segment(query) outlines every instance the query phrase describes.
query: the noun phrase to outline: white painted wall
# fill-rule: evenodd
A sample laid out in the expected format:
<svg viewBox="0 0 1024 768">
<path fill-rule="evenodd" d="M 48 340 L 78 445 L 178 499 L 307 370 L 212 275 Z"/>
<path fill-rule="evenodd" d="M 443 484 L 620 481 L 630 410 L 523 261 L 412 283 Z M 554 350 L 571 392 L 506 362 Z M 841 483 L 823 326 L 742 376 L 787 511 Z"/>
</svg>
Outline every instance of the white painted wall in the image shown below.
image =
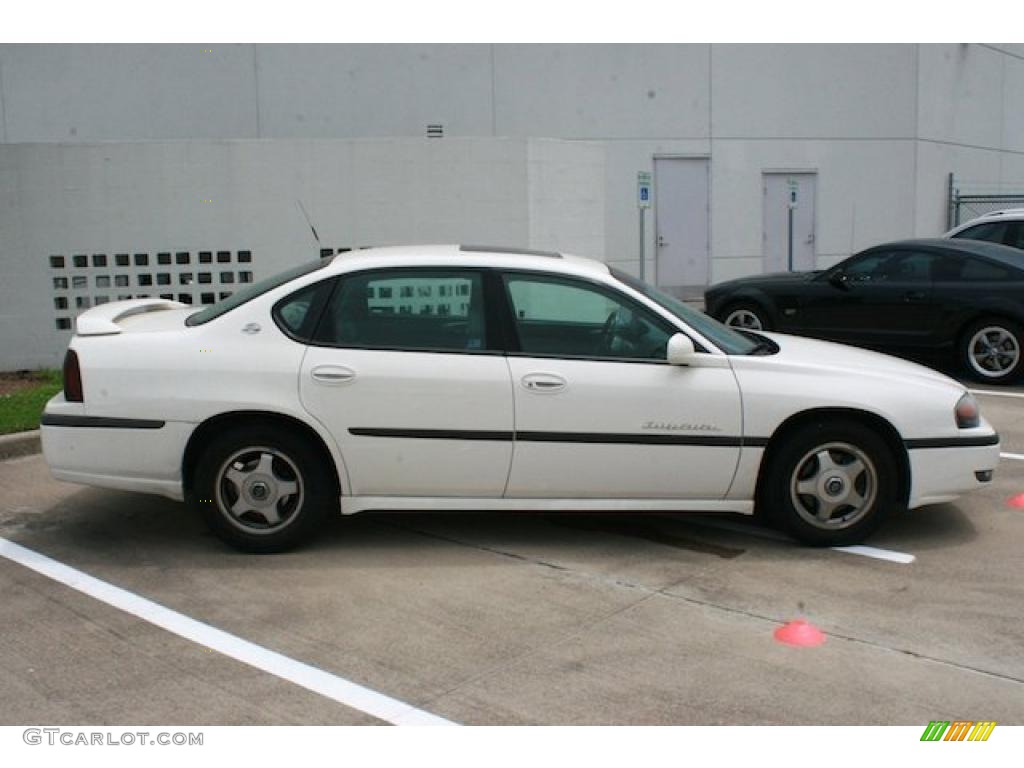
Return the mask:
<svg viewBox="0 0 1024 768">
<path fill-rule="evenodd" d="M 712 143 L 712 211 L 733 211 L 733 216 L 717 216 L 713 218 L 712 249 L 716 256 L 712 278 L 715 282 L 762 271 L 762 173 L 766 171 L 813 172 L 817 173 L 816 232 L 818 267 L 825 267 L 871 244 L 913 236 L 914 178 L 914 141 L 771 141 L 725 140 Z"/>
<path fill-rule="evenodd" d="M 528 180 L 526 193 L 529 233 L 527 241 L 533 248 L 571 252 L 599 259 L 605 258 L 604 218 L 605 214 L 605 154 L 603 145 L 584 142 L 546 141 L 533 140 L 528 143 Z"/>
<path fill-rule="evenodd" d="M 257 137 L 256 83 L 252 46 L 220 45 L 207 52 L 199 45 L 27 45 L 0 45 L 4 117 L 3 142 L 87 142 L 103 140 L 242 138 Z"/>
<path fill-rule="evenodd" d="M 0 265 L 0 368 L 30 368 L 58 363 L 69 334 L 56 330 L 55 317 L 77 314 L 55 310 L 53 296 L 117 296 L 121 289 L 97 290 L 93 282 L 97 275 L 198 271 L 194 263 L 199 250 L 251 250 L 256 280 L 304 260 L 318 257 L 319 249 L 297 203 L 301 200 L 326 248 L 405 243 L 464 242 L 600 252 L 604 220 L 604 163 L 601 148 L 575 142 L 514 139 L 379 139 L 340 141 L 308 140 L 213 141 L 79 144 L 0 144 Z M 51 269 L 49 256 L 105 253 L 112 264 L 115 253 L 148 253 L 152 264 L 158 251 L 189 252 L 194 266 L 138 269 Z M 53 276 L 88 276 L 90 290 L 54 293 Z M 133 279 L 131 294 L 172 292 L 172 288 L 138 287 Z M 210 288 L 195 287 L 194 292 L 233 290 L 215 280 Z"/>
<path fill-rule="evenodd" d="M 361 45 L 343 46 L 321 45 L 268 45 L 249 47 L 258 73 L 259 135 L 263 137 L 324 137 L 345 138 L 401 136 L 425 136 L 427 124 L 442 123 L 448 136 L 494 136 L 492 116 L 491 48 L 485 45 Z"/>
<path fill-rule="evenodd" d="M 1004 90 L 1004 64 L 1010 57 L 988 48 L 963 44 L 943 45 L 919 45 L 919 97 L 917 135 L 921 140 L 950 142 L 977 147 L 1002 148 L 1005 121 L 1004 106 L 1008 95 Z M 1018 90 L 1014 100 L 1021 103 L 1022 92 Z"/>
<path fill-rule="evenodd" d="M 915 46 L 903 45 L 717 45 L 712 47 L 711 78 L 713 98 L 712 135 L 716 138 L 806 138 L 831 140 L 912 138 L 914 134 Z"/>
<path fill-rule="evenodd" d="M 818 264 L 823 267 L 855 250 L 888 239 L 941 234 L 945 227 L 946 175 L 997 189 L 1024 187 L 1024 45 L 715 45 L 218 45 L 212 46 L 0 45 L 0 369 L 52 362 L 62 342 L 54 336 L 46 259 L 52 253 L 252 248 L 258 273 L 317 251 L 295 201 L 300 196 L 328 246 L 448 241 L 521 244 L 593 255 L 636 274 L 640 271 L 636 173 L 652 170 L 655 155 L 710 157 L 712 279 L 716 281 L 762 271 L 761 175 L 770 170 L 816 171 Z M 645 273 L 653 274 L 654 214 L 646 218 Z M 425 139 L 426 125 L 443 124 L 444 139 Z"/>
<path fill-rule="evenodd" d="M 710 46 L 704 45 L 510 45 L 494 47 L 494 79 L 495 131 L 498 135 L 551 136 L 574 139 L 653 139 L 708 136 L 710 99 L 708 70 Z"/>
</svg>

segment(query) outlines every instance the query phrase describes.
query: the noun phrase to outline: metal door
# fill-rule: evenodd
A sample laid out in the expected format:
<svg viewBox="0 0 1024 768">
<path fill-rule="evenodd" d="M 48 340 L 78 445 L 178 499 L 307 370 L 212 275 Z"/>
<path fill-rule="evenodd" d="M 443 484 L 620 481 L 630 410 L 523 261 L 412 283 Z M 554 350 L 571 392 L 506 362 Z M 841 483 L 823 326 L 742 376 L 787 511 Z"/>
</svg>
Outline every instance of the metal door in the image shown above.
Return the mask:
<svg viewBox="0 0 1024 768">
<path fill-rule="evenodd" d="M 684 298 L 700 297 L 709 282 L 710 268 L 709 223 L 709 162 L 707 158 L 655 158 L 656 251 L 656 283 L 666 291 Z"/>
<path fill-rule="evenodd" d="M 816 173 L 764 173 L 763 178 L 763 252 L 765 272 L 803 271 L 816 269 L 815 223 Z"/>
</svg>

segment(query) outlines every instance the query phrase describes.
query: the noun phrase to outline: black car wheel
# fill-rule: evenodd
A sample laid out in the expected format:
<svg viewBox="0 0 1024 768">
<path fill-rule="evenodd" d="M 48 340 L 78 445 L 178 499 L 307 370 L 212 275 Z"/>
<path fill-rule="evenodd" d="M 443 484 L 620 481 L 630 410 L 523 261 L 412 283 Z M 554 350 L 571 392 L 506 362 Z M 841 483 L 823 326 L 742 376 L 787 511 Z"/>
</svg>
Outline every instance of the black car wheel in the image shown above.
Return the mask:
<svg viewBox="0 0 1024 768">
<path fill-rule="evenodd" d="M 722 321 L 727 325 L 747 330 L 770 330 L 766 314 L 761 308 L 754 304 L 745 302 L 729 305 L 722 313 Z"/>
<path fill-rule="evenodd" d="M 856 422 L 812 423 L 787 436 L 774 454 L 768 467 L 762 499 L 767 517 L 805 544 L 817 546 L 841 546 L 860 542 L 876 530 L 896 503 L 898 486 L 895 460 L 885 442 L 872 430 Z"/>
<path fill-rule="evenodd" d="M 331 509 L 336 507 L 337 497 L 320 457 L 303 438 L 290 432 L 257 426 L 228 432 L 212 441 L 200 460 L 190 501 L 199 510 L 214 533 L 227 543 L 243 551 L 256 552 L 279 552 L 300 544 L 317 531 Z"/>
<path fill-rule="evenodd" d="M 962 335 L 959 350 L 962 362 L 971 376 L 978 380 L 991 383 L 1003 383 L 1012 381 L 1020 375 L 1022 367 L 1022 334 L 1021 327 L 1015 323 L 1006 320 L 989 318 L 977 322 L 968 327 Z"/>
</svg>

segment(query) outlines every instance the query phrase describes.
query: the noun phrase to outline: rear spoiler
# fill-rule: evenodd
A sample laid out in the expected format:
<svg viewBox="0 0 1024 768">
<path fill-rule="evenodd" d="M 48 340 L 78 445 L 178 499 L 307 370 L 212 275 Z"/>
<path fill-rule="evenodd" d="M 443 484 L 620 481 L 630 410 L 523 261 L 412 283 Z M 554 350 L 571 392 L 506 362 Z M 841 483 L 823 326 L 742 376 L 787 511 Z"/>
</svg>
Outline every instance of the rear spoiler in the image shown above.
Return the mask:
<svg viewBox="0 0 1024 768">
<path fill-rule="evenodd" d="M 88 310 L 78 316 L 75 323 L 77 335 L 84 336 L 116 334 L 121 333 L 122 329 L 117 323 L 127 317 L 150 312 L 186 308 L 186 304 L 170 300 L 155 298 L 147 298 L 106 303 Z"/>
</svg>

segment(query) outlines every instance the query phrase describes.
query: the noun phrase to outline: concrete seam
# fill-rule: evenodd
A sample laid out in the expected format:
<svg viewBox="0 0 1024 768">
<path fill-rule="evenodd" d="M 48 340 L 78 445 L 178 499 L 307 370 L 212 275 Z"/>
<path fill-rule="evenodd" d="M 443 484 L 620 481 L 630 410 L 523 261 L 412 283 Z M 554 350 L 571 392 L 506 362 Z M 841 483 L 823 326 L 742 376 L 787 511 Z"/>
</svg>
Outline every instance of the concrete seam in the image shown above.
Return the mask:
<svg viewBox="0 0 1024 768">
<path fill-rule="evenodd" d="M 492 137 L 497 137 L 496 122 L 496 73 L 495 69 L 496 65 L 495 48 L 495 43 L 490 44 L 490 60 L 491 100 L 491 125 Z"/>
<path fill-rule="evenodd" d="M 773 624 L 782 624 L 785 620 L 739 608 L 731 607 L 668 591 L 683 584 L 683 581 L 661 588 L 654 588 L 622 579 L 608 578 L 529 557 L 403 526 L 396 526 L 413 533 L 477 549 L 524 562 L 564 572 L 569 575 L 647 593 L 645 598 L 617 610 L 605 617 L 594 622 L 591 626 L 620 613 L 656 595 L 731 614 L 743 616 Z M 931 656 L 907 649 L 894 647 L 830 630 L 824 630 L 827 636 L 953 668 L 1024 685 L 1024 679 Z"/>
<path fill-rule="evenodd" d="M 2 128 L 2 142 L 7 144 L 7 121 L 5 95 L 5 88 L 3 76 L 3 68 L 2 61 L 0 61 L 0 128 Z"/>
<path fill-rule="evenodd" d="M 256 139 L 262 138 L 261 131 L 261 117 L 259 81 L 258 44 L 253 43 L 253 50 L 254 91 L 256 130 Z"/>
<path fill-rule="evenodd" d="M 982 43 L 976 43 L 980 47 L 985 48 L 1002 55 L 1020 60 L 1024 60 L 1024 55 L 1017 54 L 999 47 L 997 45 Z"/>
<path fill-rule="evenodd" d="M 920 57 L 921 43 L 915 45 L 914 112 L 914 130 L 915 140 L 913 144 L 913 187 L 914 193 L 912 197 L 911 233 L 916 236 L 917 230 L 918 197 L 920 193 L 919 162 L 920 147 L 919 143 L 920 125 L 919 118 L 921 82 L 920 77 Z"/>
</svg>

